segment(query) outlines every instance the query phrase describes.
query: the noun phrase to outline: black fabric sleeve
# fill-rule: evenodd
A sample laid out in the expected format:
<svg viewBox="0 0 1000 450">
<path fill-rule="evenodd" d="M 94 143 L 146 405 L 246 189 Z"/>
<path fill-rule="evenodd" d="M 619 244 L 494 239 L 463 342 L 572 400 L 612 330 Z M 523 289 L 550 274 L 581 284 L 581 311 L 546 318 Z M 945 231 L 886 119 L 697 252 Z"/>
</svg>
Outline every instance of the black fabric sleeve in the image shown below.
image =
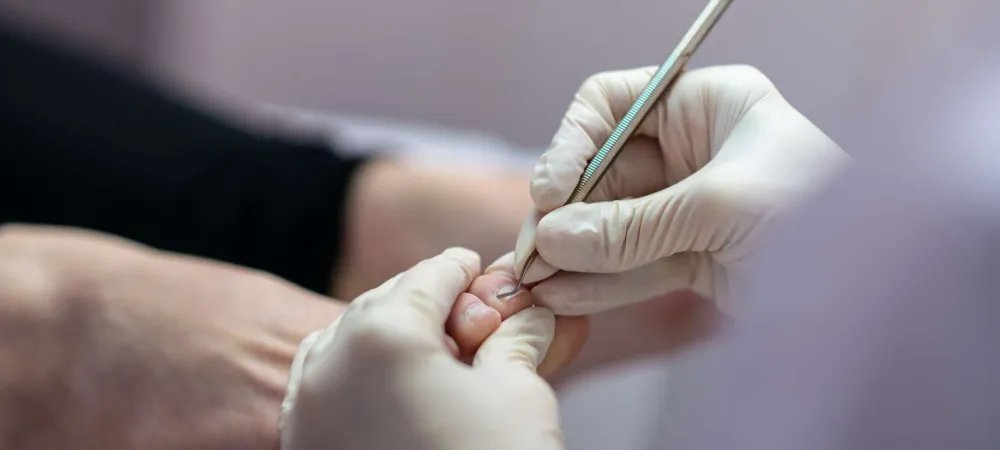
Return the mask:
<svg viewBox="0 0 1000 450">
<path fill-rule="evenodd" d="M 270 272 L 316 292 L 329 293 L 331 270 L 338 258 L 350 183 L 363 160 L 338 156 L 326 145 L 257 135 L 226 123 L 172 98 L 135 78 L 0 28 L 0 31 L 0 221 L 71 226 L 111 233 L 161 249 L 207 257 Z"/>
</svg>

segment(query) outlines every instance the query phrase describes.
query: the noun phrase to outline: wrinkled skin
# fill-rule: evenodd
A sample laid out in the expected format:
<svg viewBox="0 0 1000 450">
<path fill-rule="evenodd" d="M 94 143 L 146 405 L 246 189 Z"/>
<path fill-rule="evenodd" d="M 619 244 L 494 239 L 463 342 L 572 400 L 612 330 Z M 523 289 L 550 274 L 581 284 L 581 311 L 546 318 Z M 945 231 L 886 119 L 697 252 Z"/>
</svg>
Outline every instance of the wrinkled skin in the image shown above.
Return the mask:
<svg viewBox="0 0 1000 450">
<path fill-rule="evenodd" d="M 337 317 L 344 305 L 308 292 L 266 274 L 201 259 L 159 252 L 106 235 L 56 228 L 4 227 L 0 233 L 0 410 L 2 447 L 28 450 L 57 448 L 94 449 L 274 449 L 277 445 L 275 426 L 291 362 L 300 340 Z"/>
</svg>

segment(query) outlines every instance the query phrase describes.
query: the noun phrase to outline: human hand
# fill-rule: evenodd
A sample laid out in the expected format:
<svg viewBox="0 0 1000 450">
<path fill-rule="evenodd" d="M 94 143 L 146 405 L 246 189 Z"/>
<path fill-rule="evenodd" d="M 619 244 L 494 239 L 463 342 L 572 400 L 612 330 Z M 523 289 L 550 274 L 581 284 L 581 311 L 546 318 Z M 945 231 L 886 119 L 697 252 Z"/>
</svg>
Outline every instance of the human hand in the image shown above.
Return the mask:
<svg viewBox="0 0 1000 450">
<path fill-rule="evenodd" d="M 500 322 L 535 304 L 529 289 L 523 289 L 513 296 L 497 299 L 497 293 L 507 291 L 514 283 L 513 267 L 509 264 L 493 264 L 472 281 L 467 291 L 459 296 L 446 323 L 446 344 L 461 361 L 471 364 L 478 348 L 499 326 Z M 586 341 L 590 329 L 588 317 L 556 316 L 554 338 L 544 360 L 538 365 L 538 374 L 551 381 L 565 375 L 563 369 L 574 361 Z"/>
<path fill-rule="evenodd" d="M 587 202 L 564 206 L 585 167 L 655 72 L 655 68 L 603 73 L 592 77 L 581 87 L 551 145 L 536 166 L 530 189 L 537 211 L 527 219 L 517 242 L 516 268 L 520 270 L 532 249 L 538 248 L 539 256 L 524 281 L 538 284 L 531 289 L 536 301 L 559 314 L 576 315 L 600 312 L 680 290 L 692 290 L 728 306 L 730 285 L 741 281 L 741 265 L 753 251 L 774 216 L 799 201 L 849 158 L 838 146 L 784 100 L 772 83 L 757 70 L 743 65 L 697 69 L 681 76 L 668 96 L 656 104 Z"/>
<path fill-rule="evenodd" d="M 553 338 L 555 319 L 546 308 L 528 308 L 509 317 L 478 349 L 471 368 L 459 362 L 446 350 L 444 327 L 457 300 L 480 272 L 480 258 L 473 252 L 454 248 L 421 263 L 355 300 L 343 315 L 329 327 L 305 339 L 297 353 L 281 421 L 282 449 L 287 450 L 329 449 L 362 450 L 532 449 L 563 449 L 556 399 L 550 387 L 535 373 Z"/>
<path fill-rule="evenodd" d="M 726 319 L 710 300 L 690 290 L 680 290 L 641 302 L 590 315 L 572 316 L 556 316 L 556 329 L 553 341 L 538 371 L 555 387 L 591 372 L 607 369 L 616 365 L 647 358 L 667 356 L 683 351 L 713 335 Z M 495 291 L 508 292 L 514 284 L 514 253 L 510 252 L 486 268 L 485 274 L 472 284 L 475 288 L 482 278 L 488 289 L 469 289 L 495 303 Z M 531 291 L 525 287 L 514 296 L 504 299 L 517 308 L 534 301 Z M 493 299 L 486 297 L 486 293 L 493 293 Z"/>
<path fill-rule="evenodd" d="M 83 450 L 112 449 L 270 450 L 278 447 L 277 420 L 295 350 L 303 338 L 336 318 L 345 306 L 265 274 L 220 263 L 158 251 L 106 235 L 62 228 L 11 226 L 0 228 L 0 447 L 26 450 L 68 448 Z"/>
</svg>

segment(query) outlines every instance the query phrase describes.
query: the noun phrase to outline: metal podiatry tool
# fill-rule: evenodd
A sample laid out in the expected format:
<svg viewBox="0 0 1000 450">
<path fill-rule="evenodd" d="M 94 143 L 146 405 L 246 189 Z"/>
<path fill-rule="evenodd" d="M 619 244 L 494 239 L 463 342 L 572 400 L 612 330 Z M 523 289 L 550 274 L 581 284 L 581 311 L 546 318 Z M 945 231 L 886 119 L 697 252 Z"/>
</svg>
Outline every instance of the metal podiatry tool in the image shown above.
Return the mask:
<svg viewBox="0 0 1000 450">
<path fill-rule="evenodd" d="M 567 204 L 586 201 L 593 190 L 617 157 L 627 141 L 634 133 L 657 101 L 668 91 L 696 50 L 733 0 L 710 0 L 670 55 L 658 70 L 585 169 Z M 534 250 L 527 259 L 519 275 L 515 286 L 508 292 L 497 294 L 498 299 L 508 297 L 519 292 L 529 268 L 538 256 L 538 251 Z"/>
</svg>

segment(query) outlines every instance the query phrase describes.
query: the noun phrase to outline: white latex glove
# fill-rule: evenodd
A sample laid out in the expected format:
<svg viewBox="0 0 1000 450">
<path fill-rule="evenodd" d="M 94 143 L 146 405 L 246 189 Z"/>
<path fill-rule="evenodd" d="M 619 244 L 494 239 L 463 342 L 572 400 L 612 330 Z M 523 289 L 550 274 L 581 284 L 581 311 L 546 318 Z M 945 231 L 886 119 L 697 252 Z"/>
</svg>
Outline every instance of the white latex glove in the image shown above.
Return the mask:
<svg viewBox="0 0 1000 450">
<path fill-rule="evenodd" d="M 479 256 L 469 250 L 453 249 L 424 262 L 355 300 L 334 324 L 304 340 L 295 358 L 281 420 L 282 450 L 435 450 L 500 449 L 551 450 L 563 448 L 556 400 L 553 391 L 535 371 L 554 336 L 554 315 L 543 307 L 528 308 L 507 319 L 479 349 L 471 368 L 452 357 L 445 344 L 444 324 L 457 297 L 466 290 L 480 270 Z"/>
<path fill-rule="evenodd" d="M 740 265 L 753 250 L 769 220 L 809 192 L 849 158 L 835 143 L 784 100 L 769 79 L 750 66 L 724 66 L 695 70 L 681 75 L 669 96 L 657 103 L 586 204 L 563 205 L 570 196 L 585 167 L 654 74 L 656 67 L 598 74 L 586 81 L 578 92 L 550 146 L 535 167 L 530 190 L 538 211 L 527 220 L 517 242 L 515 267 L 518 272 L 535 246 L 540 254 L 524 280 L 530 284 L 545 279 L 531 290 L 537 303 L 550 307 L 556 314 L 573 315 L 593 313 L 683 289 L 692 289 L 727 306 L 729 286 L 740 279 Z"/>
</svg>

